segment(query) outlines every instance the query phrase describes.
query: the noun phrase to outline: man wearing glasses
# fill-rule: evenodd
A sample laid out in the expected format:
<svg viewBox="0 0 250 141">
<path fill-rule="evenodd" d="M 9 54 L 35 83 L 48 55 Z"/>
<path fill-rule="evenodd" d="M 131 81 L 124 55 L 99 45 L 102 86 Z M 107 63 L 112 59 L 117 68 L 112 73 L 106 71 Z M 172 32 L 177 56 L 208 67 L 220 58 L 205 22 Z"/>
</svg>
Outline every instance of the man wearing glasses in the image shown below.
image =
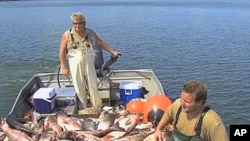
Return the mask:
<svg viewBox="0 0 250 141">
<path fill-rule="evenodd" d="M 100 39 L 94 31 L 86 27 L 86 23 L 85 18 L 83 14 L 79 12 L 72 14 L 71 19 L 73 24 L 72 28 L 64 32 L 61 38 L 59 56 L 62 74 L 65 75 L 71 75 L 76 92 L 78 97 L 80 101 L 78 105 L 79 109 L 83 109 L 87 107 L 87 96 L 89 93 L 90 100 L 93 107 L 99 108 L 102 106 L 102 102 L 101 97 L 98 92 L 97 81 L 97 75 L 95 69 L 94 63 L 96 55 L 96 53 L 92 46 L 98 45 L 108 52 L 113 56 L 119 57 L 123 54 L 118 51 L 113 50 L 104 40 Z M 66 58 L 68 59 L 69 67 L 67 66 Z"/>
</svg>

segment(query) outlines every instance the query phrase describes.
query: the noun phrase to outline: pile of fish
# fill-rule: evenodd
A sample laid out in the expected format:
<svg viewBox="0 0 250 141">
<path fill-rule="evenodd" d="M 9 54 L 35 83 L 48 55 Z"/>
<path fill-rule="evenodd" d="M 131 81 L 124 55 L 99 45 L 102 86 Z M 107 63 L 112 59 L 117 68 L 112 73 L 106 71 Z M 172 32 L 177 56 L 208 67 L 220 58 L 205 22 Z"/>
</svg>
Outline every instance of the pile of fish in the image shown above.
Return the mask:
<svg viewBox="0 0 250 141">
<path fill-rule="evenodd" d="M 54 115 L 47 115 L 39 118 L 31 112 L 29 120 L 24 120 L 16 119 L 11 116 L 6 117 L 1 119 L 0 132 L 0 140 L 7 141 L 58 141 L 62 140 L 73 141 L 134 141 L 149 141 L 153 140 L 154 130 L 153 124 L 150 122 L 144 122 L 143 117 L 138 114 L 134 114 L 123 111 L 118 114 L 107 110 L 102 110 L 98 116 L 94 117 L 88 117 L 79 115 L 73 116 L 68 115 L 63 112 L 59 112 Z"/>
</svg>

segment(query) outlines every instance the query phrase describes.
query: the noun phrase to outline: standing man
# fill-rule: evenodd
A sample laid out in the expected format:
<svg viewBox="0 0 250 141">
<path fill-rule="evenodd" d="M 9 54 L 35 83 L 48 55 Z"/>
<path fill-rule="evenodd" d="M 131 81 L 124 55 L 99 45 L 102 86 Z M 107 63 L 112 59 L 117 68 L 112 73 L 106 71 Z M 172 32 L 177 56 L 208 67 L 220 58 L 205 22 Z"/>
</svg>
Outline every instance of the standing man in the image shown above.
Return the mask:
<svg viewBox="0 0 250 141">
<path fill-rule="evenodd" d="M 154 135 L 156 141 L 163 141 L 163 136 L 161 131 L 167 124 L 171 124 L 167 129 L 167 133 L 171 133 L 168 141 L 229 141 L 227 133 L 224 125 L 220 117 L 216 112 L 205 105 L 207 98 L 207 87 L 200 81 L 193 80 L 187 82 L 183 87 L 182 93 L 180 98 L 176 100 L 173 104 L 168 107 L 163 116 L 157 127 Z M 170 121 L 174 121 L 172 125 Z"/>
<path fill-rule="evenodd" d="M 72 28 L 64 32 L 61 38 L 60 49 L 59 55 L 61 68 L 63 75 L 71 75 L 72 77 L 73 83 L 80 101 L 79 105 L 79 109 L 87 108 L 87 95 L 89 95 L 92 106 L 98 108 L 102 107 L 102 101 L 98 91 L 97 82 L 97 77 L 95 68 L 94 64 L 96 52 L 92 49 L 95 44 L 100 46 L 114 56 L 121 56 L 122 53 L 118 51 L 114 51 L 104 40 L 100 39 L 94 31 L 90 29 L 86 28 L 86 22 L 85 18 L 83 14 L 79 12 L 72 14 L 71 19 L 73 24 Z M 69 67 L 67 65 L 66 59 L 68 59 Z"/>
</svg>

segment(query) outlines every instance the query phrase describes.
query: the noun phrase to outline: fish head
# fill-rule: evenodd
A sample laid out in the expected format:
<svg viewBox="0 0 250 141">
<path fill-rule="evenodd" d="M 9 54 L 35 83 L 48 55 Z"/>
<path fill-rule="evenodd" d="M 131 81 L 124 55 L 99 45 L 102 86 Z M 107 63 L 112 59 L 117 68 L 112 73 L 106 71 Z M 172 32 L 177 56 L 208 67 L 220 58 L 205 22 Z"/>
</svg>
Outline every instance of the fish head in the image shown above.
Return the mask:
<svg viewBox="0 0 250 141">
<path fill-rule="evenodd" d="M 106 111 L 102 111 L 99 117 L 99 120 L 105 119 L 110 117 L 110 114 Z"/>
</svg>

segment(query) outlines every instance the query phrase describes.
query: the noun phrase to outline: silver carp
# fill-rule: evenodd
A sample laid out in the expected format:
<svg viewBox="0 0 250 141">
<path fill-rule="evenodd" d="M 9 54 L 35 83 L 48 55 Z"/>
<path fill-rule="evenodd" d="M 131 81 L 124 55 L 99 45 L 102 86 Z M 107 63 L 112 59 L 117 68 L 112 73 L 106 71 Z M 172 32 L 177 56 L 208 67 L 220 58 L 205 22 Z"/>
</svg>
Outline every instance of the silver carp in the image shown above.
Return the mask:
<svg viewBox="0 0 250 141">
<path fill-rule="evenodd" d="M 92 130 L 97 130 L 97 124 L 98 126 L 97 122 L 89 118 L 88 118 L 84 120 L 83 123 L 83 130 L 94 131 Z"/>
<path fill-rule="evenodd" d="M 61 127 L 57 122 L 57 120 L 55 116 L 52 116 L 50 115 L 46 117 L 44 121 L 44 129 L 47 130 L 51 129 L 56 132 L 56 133 L 58 136 L 62 134 L 63 132 L 62 128 Z"/>
<path fill-rule="evenodd" d="M 41 135 L 39 139 L 39 141 L 55 141 L 56 139 L 56 135 L 57 133 L 53 130 L 48 130 L 44 131 Z"/>
<path fill-rule="evenodd" d="M 95 136 L 99 138 L 101 138 L 105 136 L 109 133 L 113 131 L 123 131 L 124 133 L 124 129 L 119 127 L 117 122 L 116 124 L 114 124 L 110 127 L 104 130 L 100 130 L 88 131 L 76 131 L 76 134 L 79 135 L 91 135 Z"/>
<path fill-rule="evenodd" d="M 23 132 L 21 131 L 10 128 L 6 121 L 6 119 L 3 119 L 0 127 L 5 134 L 6 134 L 10 141 L 33 141 L 33 139 L 29 136 Z"/>
<path fill-rule="evenodd" d="M 123 128 L 126 132 L 124 135 L 125 136 L 129 134 L 133 131 L 139 122 L 140 118 L 140 116 L 136 114 L 127 114 L 129 115 L 125 115 L 121 116 L 115 120 L 116 121 L 114 122 L 119 124 L 119 127 Z"/>
<path fill-rule="evenodd" d="M 142 129 L 135 131 L 132 135 L 128 135 L 123 137 L 116 140 L 113 141 L 145 141 L 143 140 L 149 136 L 149 135 L 153 134 L 155 130 L 151 128 L 149 129 Z"/>
<path fill-rule="evenodd" d="M 97 130 L 103 130 L 107 129 L 113 125 L 114 121 L 114 119 L 108 111 L 102 111 L 98 119 L 99 123 L 98 124 Z"/>
<path fill-rule="evenodd" d="M 57 117 L 57 122 L 64 130 L 65 131 L 70 131 L 81 130 L 83 129 L 81 124 L 77 121 L 77 119 L 73 117 L 69 117 L 66 115 L 62 114 L 58 114 Z"/>
</svg>

